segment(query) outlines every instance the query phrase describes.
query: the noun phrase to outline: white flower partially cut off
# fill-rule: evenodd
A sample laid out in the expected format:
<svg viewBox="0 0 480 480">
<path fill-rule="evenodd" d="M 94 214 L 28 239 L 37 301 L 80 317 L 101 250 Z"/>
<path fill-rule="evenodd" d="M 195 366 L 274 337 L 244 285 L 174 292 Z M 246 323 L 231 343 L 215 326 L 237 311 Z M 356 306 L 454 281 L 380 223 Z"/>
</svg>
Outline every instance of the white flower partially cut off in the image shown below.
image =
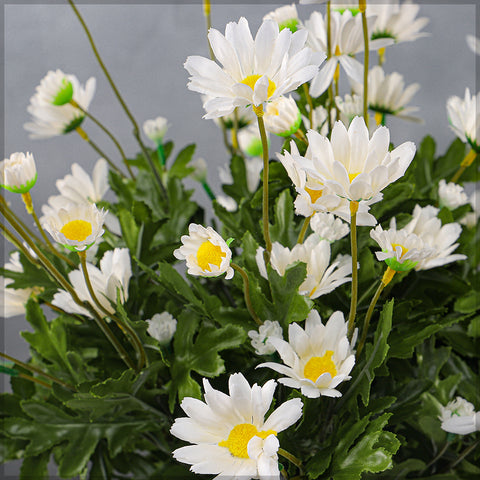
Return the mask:
<svg viewBox="0 0 480 480">
<path fill-rule="evenodd" d="M 189 397 L 182 399 L 181 407 L 188 417 L 177 418 L 171 428 L 171 434 L 193 444 L 177 449 L 173 453 L 174 458 L 180 462 L 192 465 L 190 471 L 200 474 L 215 474 L 217 480 L 228 478 L 242 480 L 257 478 L 274 480 L 280 478 L 277 452 L 280 445 L 276 435 L 291 426 L 301 417 L 303 404 L 301 400 L 297 398 L 285 402 L 273 411 L 265 421 L 265 416 L 271 405 L 276 385 L 275 380 L 269 380 L 262 388 L 255 383 L 252 388 L 241 373 L 235 373 L 229 377 L 229 395 L 212 388 L 207 379 L 203 380 L 205 402 Z"/>
<path fill-rule="evenodd" d="M 234 274 L 234 270 L 230 265 L 232 253 L 224 239 L 211 227 L 206 228 L 200 225 L 191 223 L 189 227 L 189 235 L 181 236 L 182 246 L 173 252 L 174 256 L 180 260 L 186 260 L 189 275 L 209 277 L 216 277 L 226 272 L 226 279 L 231 279 Z"/>
<path fill-rule="evenodd" d="M 445 407 L 441 406 L 441 414 L 439 418 L 441 421 L 441 427 L 444 431 L 455 434 L 466 435 L 480 430 L 480 412 L 475 412 L 473 404 L 460 397 L 456 397 L 455 399 L 448 403 Z"/>
<path fill-rule="evenodd" d="M 476 37 L 472 35 L 468 35 L 467 34 L 466 39 L 467 44 L 472 51 L 473 52 L 477 55 L 480 55 L 480 38 Z"/>
<path fill-rule="evenodd" d="M 87 80 L 85 87 L 81 86 L 77 78 L 73 75 L 68 75 L 58 70 L 56 72 L 50 71 L 36 88 L 36 93 L 31 98 L 27 111 L 31 114 L 33 122 L 24 123 L 24 128 L 30 132 L 30 138 L 34 139 L 49 138 L 54 136 L 66 134 L 80 126 L 85 116 L 83 112 L 69 103 L 61 104 L 54 104 L 54 98 L 55 85 L 57 85 L 57 89 L 61 87 L 63 81 L 58 82 L 60 78 L 65 78 L 67 82 L 71 84 L 73 92 L 71 99 L 75 101 L 82 109 L 87 110 L 95 92 L 96 80 L 92 77 Z M 58 95 L 65 100 L 69 96 L 62 93 Z"/>
<path fill-rule="evenodd" d="M 257 368 L 262 367 L 270 368 L 286 376 L 279 379 L 279 382 L 289 387 L 301 389 L 302 394 L 310 398 L 317 398 L 322 395 L 333 397 L 338 397 L 342 395 L 336 388 L 340 383 L 351 378 L 349 374 L 355 363 L 355 356 L 352 347 L 355 337 L 350 345 L 347 336 L 347 323 L 344 319 L 343 313 L 338 311 L 332 314 L 326 325 L 322 324 L 320 316 L 316 310 L 312 310 L 307 317 L 304 330 L 296 323 L 289 324 L 289 342 L 271 337 L 270 342 L 276 349 L 283 361 L 284 365 L 272 362 L 260 364 Z"/>
<path fill-rule="evenodd" d="M 445 207 L 451 210 L 453 210 L 459 207 L 468 203 L 468 198 L 463 187 L 462 186 L 452 182 L 448 183 L 443 179 L 439 183 L 438 194 L 440 202 L 440 207 Z"/>
<path fill-rule="evenodd" d="M 216 29 L 210 29 L 208 36 L 210 44 L 215 55 L 222 67 L 213 61 L 199 56 L 189 56 L 184 65 L 191 77 L 187 88 L 212 97 L 203 105 L 207 112 L 204 118 L 220 117 L 232 113 L 235 107 L 252 105 L 257 113 L 263 112 L 263 103 L 295 90 L 298 86 L 310 80 L 317 72 L 318 66 L 323 59 L 304 46 L 308 33 L 302 30 L 293 33 L 285 28 L 280 33 L 277 23 L 270 19 L 262 23 L 255 38 L 252 37 L 247 20 L 242 17 L 238 23 L 230 22 L 226 27 L 224 36 Z"/>
<path fill-rule="evenodd" d="M 87 204 L 73 205 L 71 204 L 57 211 L 53 211 L 48 215 L 44 216 L 42 225 L 44 229 L 48 231 L 54 240 L 59 243 L 72 250 L 79 251 L 85 250 L 95 243 L 98 238 L 102 236 L 104 232 L 103 225 L 107 213 L 104 209 L 98 210 L 95 204 Z"/>
<path fill-rule="evenodd" d="M 267 320 L 259 327 L 258 332 L 255 330 L 250 330 L 247 335 L 250 337 L 252 346 L 254 348 L 257 355 L 267 355 L 271 354 L 275 352 L 275 348 L 269 343 L 269 338 L 274 337 L 283 339 L 283 333 L 281 325 L 276 321 Z"/>
<path fill-rule="evenodd" d="M 0 181 L 2 187 L 14 193 L 18 193 L 22 194 L 26 193 L 35 185 L 37 178 L 37 174 L 36 167 L 33 155 L 30 153 L 17 152 L 10 155 L 10 157 L 3 160 L 0 164 Z"/>
</svg>

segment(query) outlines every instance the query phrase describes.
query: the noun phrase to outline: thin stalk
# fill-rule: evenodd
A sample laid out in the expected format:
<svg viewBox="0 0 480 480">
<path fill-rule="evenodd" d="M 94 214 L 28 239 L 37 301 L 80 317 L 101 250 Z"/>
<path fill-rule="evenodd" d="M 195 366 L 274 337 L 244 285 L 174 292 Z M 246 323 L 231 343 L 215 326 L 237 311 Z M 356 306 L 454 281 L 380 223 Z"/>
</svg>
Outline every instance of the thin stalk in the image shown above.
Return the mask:
<svg viewBox="0 0 480 480">
<path fill-rule="evenodd" d="M 475 159 L 477 155 L 477 153 L 472 149 L 471 149 L 462 161 L 459 168 L 450 181 L 452 183 L 456 183 L 467 167 L 471 165 Z"/>
<path fill-rule="evenodd" d="M 135 179 L 135 177 L 128 162 L 125 154 L 123 149 L 116 138 L 114 136 L 99 120 L 86 110 L 82 107 L 74 100 L 70 100 L 70 104 L 81 111 L 84 115 L 94 122 L 113 142 L 118 150 L 127 169 L 132 179 Z"/>
<path fill-rule="evenodd" d="M 203 1 L 203 5 L 204 15 L 206 20 L 207 38 L 207 39 L 209 50 L 210 57 L 213 61 L 215 58 L 214 53 L 210 43 L 208 40 L 208 33 L 212 25 L 211 20 L 211 4 L 210 0 L 205 0 Z"/>
<path fill-rule="evenodd" d="M 162 142 L 159 142 L 157 146 L 157 153 L 160 160 L 160 164 L 161 164 L 163 170 L 165 170 L 166 164 L 166 160 L 164 148 Z"/>
<path fill-rule="evenodd" d="M 307 83 L 303 83 L 303 88 L 306 99 L 309 106 L 308 119 L 309 117 L 309 128 L 313 130 L 313 109 L 314 111 L 313 102 L 311 96 L 309 92 L 309 88 Z"/>
<path fill-rule="evenodd" d="M 352 272 L 352 288 L 350 310 L 348 322 L 348 337 L 351 339 L 354 329 L 354 325 L 357 305 L 358 285 L 357 253 L 357 242 L 356 219 L 359 204 L 358 201 L 350 201 L 351 225 L 351 230 L 350 234 L 351 238 Z"/>
<path fill-rule="evenodd" d="M 265 252 L 266 256 L 265 263 L 267 265 L 269 264 L 272 245 L 269 230 L 269 200 L 268 198 L 269 166 L 268 145 L 265 128 L 263 117 L 263 106 L 260 106 L 259 110 L 255 112 L 257 116 L 259 130 L 262 142 L 263 166 L 263 193 L 262 210 L 263 232 L 266 248 Z"/>
<path fill-rule="evenodd" d="M 239 129 L 238 124 L 239 126 L 238 115 L 238 110 L 239 109 L 235 108 L 233 114 L 233 128 L 231 129 L 232 147 L 234 151 L 234 154 L 236 154 L 238 150 L 239 146 L 238 141 L 238 133 Z"/>
<path fill-rule="evenodd" d="M 254 320 L 260 327 L 263 323 L 259 318 L 255 311 L 251 302 L 250 294 L 249 289 L 249 281 L 247 273 L 238 265 L 232 262 L 231 267 L 235 270 L 242 276 L 244 283 L 244 295 L 247 308 L 250 314 Z"/>
<path fill-rule="evenodd" d="M 29 375 L 21 373 L 18 373 L 18 377 L 25 379 L 38 384 L 46 388 L 51 389 L 52 387 L 51 385 L 41 380 Z"/>
<path fill-rule="evenodd" d="M 278 448 L 278 454 L 282 456 L 288 460 L 302 471 L 303 471 L 303 465 L 301 461 L 296 457 L 287 451 L 282 448 Z"/>
<path fill-rule="evenodd" d="M 311 217 L 312 219 L 313 214 L 310 216 L 305 218 L 302 228 L 300 232 L 297 240 L 297 244 L 302 244 L 304 241 L 305 235 L 307 231 L 308 227 L 310 223 Z"/>
<path fill-rule="evenodd" d="M 305 135 L 302 130 L 298 129 L 295 133 L 294 136 L 307 145 L 308 145 L 308 140 L 306 136 Z"/>
<path fill-rule="evenodd" d="M 76 131 L 82 139 L 88 143 L 99 155 L 107 161 L 111 168 L 124 177 L 125 176 L 121 171 L 103 151 L 93 142 L 85 131 L 84 131 L 80 126 L 75 129 Z"/>
<path fill-rule="evenodd" d="M 213 192 L 208 184 L 206 180 L 205 180 L 201 182 L 202 186 L 207 194 L 211 200 L 215 200 L 216 198 L 215 194 Z"/>
<path fill-rule="evenodd" d="M 64 382 L 56 377 L 51 375 L 32 365 L 23 362 L 7 354 L 0 352 L 0 356 L 6 359 L 33 373 L 36 373 L 70 390 L 75 391 L 75 387 L 72 386 Z"/>
<path fill-rule="evenodd" d="M 327 13 L 326 11 L 327 16 L 327 62 L 331 58 L 332 54 L 331 29 L 331 1 L 327 1 Z M 328 128 L 329 134 L 332 130 L 331 111 L 333 107 L 334 102 L 333 95 L 333 88 L 331 84 L 329 85 L 328 92 L 329 103 L 328 114 Z"/>
<path fill-rule="evenodd" d="M 367 19 L 366 12 L 366 0 L 359 0 L 359 9 L 361 13 L 362 17 L 362 22 L 364 42 L 364 81 L 363 114 L 366 126 L 369 127 L 368 110 L 368 78 L 369 56 L 369 39 Z"/>
<path fill-rule="evenodd" d="M 477 440 L 477 441 L 464 450 L 460 455 L 458 459 L 453 462 L 449 467 L 449 470 L 453 469 L 453 468 L 461 462 L 465 458 L 480 444 L 480 440 Z"/>
<path fill-rule="evenodd" d="M 85 322 L 83 318 L 79 315 L 67 312 L 64 310 L 56 306 L 49 302 L 45 301 L 43 301 L 44 304 L 54 311 L 63 315 L 70 316 L 74 318 L 80 322 L 83 323 Z"/>
<path fill-rule="evenodd" d="M 17 248 L 22 251 L 22 252 L 33 265 L 38 265 L 37 260 L 33 258 L 27 248 L 23 244 L 15 235 L 14 233 L 10 232 L 6 226 L 0 223 L 0 228 L 4 237 Z"/>
<path fill-rule="evenodd" d="M 447 441 L 443 447 L 438 453 L 424 468 L 419 474 L 421 476 L 434 464 L 442 457 L 447 450 L 451 442 Z"/>
<path fill-rule="evenodd" d="M 385 60 L 385 47 L 378 49 L 378 65 L 381 66 L 384 64 Z"/>
</svg>

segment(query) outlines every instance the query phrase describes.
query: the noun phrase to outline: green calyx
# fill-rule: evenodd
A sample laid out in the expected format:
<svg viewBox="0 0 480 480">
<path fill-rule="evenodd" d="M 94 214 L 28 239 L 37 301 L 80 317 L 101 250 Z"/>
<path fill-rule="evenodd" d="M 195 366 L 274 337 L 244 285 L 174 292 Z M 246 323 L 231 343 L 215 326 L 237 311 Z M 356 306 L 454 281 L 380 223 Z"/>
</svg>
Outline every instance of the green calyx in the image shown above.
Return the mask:
<svg viewBox="0 0 480 480">
<path fill-rule="evenodd" d="M 279 24 L 279 31 L 281 31 L 286 28 L 290 30 L 294 34 L 298 29 L 299 20 L 296 18 L 292 18 L 280 23 Z"/>
<path fill-rule="evenodd" d="M 478 142 L 472 140 L 472 139 L 467 136 L 466 137 L 466 138 L 468 142 L 471 147 L 475 152 L 475 153 L 480 154 L 480 145 L 476 143 Z"/>
<path fill-rule="evenodd" d="M 24 185 L 18 186 L 7 185 L 1 184 L 2 187 L 7 190 L 13 193 L 22 194 L 24 194 L 30 191 L 33 187 L 37 181 L 38 173 L 35 173 L 35 174 L 34 178 L 26 182 Z"/>
<path fill-rule="evenodd" d="M 343 14 L 346 10 L 350 10 L 350 11 L 352 14 L 352 16 L 356 16 L 359 12 L 360 14 L 360 10 L 357 8 L 351 7 L 353 8 L 333 8 L 333 10 L 337 11 L 341 14 Z"/>
<path fill-rule="evenodd" d="M 282 137 L 288 137 L 296 133 L 300 126 L 302 120 L 300 111 L 298 111 L 297 119 L 295 121 L 292 125 L 289 130 L 276 134 Z"/>
<path fill-rule="evenodd" d="M 63 131 L 63 134 L 66 134 L 74 130 L 79 127 L 82 123 L 84 119 L 84 116 L 82 115 L 80 116 L 75 118 L 67 125 L 66 126 Z"/>
<path fill-rule="evenodd" d="M 388 266 L 393 270 L 397 272 L 406 272 L 412 270 L 418 263 L 418 262 L 407 260 L 401 263 L 394 257 L 384 260 L 387 265 Z"/>
<path fill-rule="evenodd" d="M 252 157 L 261 156 L 262 156 L 263 150 L 262 143 L 261 139 L 253 139 L 246 148 L 245 150 L 248 155 Z"/>
<path fill-rule="evenodd" d="M 71 82 L 65 77 L 62 82 L 62 87 L 52 101 L 52 104 L 56 106 L 61 106 L 69 103 L 73 96 L 73 86 Z"/>
<path fill-rule="evenodd" d="M 79 253 L 78 252 L 89 250 L 88 249 L 96 242 L 93 242 L 81 248 L 79 248 L 79 247 L 66 244 L 62 244 L 64 247 L 73 252 Z"/>
<path fill-rule="evenodd" d="M 391 33 L 387 31 L 375 31 L 377 32 L 373 32 L 371 36 L 371 40 L 374 40 L 382 38 L 390 38 L 396 41 L 396 37 Z"/>
</svg>

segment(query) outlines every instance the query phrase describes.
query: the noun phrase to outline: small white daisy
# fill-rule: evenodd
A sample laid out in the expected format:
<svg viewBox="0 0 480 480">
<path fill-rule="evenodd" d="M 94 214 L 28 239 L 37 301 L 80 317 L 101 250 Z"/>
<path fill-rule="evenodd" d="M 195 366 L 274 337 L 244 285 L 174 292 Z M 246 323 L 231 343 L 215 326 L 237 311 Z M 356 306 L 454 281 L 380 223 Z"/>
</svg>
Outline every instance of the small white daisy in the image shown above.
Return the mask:
<svg viewBox="0 0 480 480">
<path fill-rule="evenodd" d="M 150 320 L 146 320 L 149 326 L 148 325 L 147 331 L 151 337 L 155 338 L 159 343 L 161 345 L 165 345 L 169 343 L 173 337 L 176 330 L 177 321 L 169 312 L 164 312 L 160 314 L 159 313 L 155 314 Z"/>
<path fill-rule="evenodd" d="M 323 239 L 327 240 L 331 243 L 344 237 L 349 233 L 350 229 L 348 224 L 337 218 L 332 213 L 317 212 L 312 217 L 310 221 L 310 225 L 313 231 Z"/>
<path fill-rule="evenodd" d="M 192 444 L 175 450 L 172 455 L 180 462 L 192 465 L 190 471 L 200 474 L 215 474 L 217 480 L 228 478 L 242 480 L 250 478 L 279 479 L 278 456 L 279 442 L 276 435 L 292 425 L 301 417 L 303 404 L 299 398 L 288 400 L 275 409 L 265 421 L 265 416 L 271 405 L 276 385 L 275 380 L 270 380 L 262 388 L 255 383 L 252 388 L 241 373 L 235 373 L 229 377 L 229 395 L 212 388 L 207 379 L 203 381 L 205 402 L 188 396 L 182 400 L 181 407 L 188 416 L 176 419 L 170 430 L 171 434 Z"/>
<path fill-rule="evenodd" d="M 14 193 L 19 193 L 23 194 L 28 192 L 35 184 L 37 179 L 37 174 L 36 167 L 33 155 L 27 152 L 26 154 L 19 152 L 17 152 L 10 155 L 9 159 L 4 159 L 0 164 L 0 181 L 2 187 Z"/>
<path fill-rule="evenodd" d="M 453 210 L 459 207 L 468 203 L 468 198 L 463 187 L 460 185 L 451 182 L 447 184 L 443 178 L 439 183 L 438 194 L 440 201 L 440 207 L 445 207 L 451 210 Z"/>
<path fill-rule="evenodd" d="M 441 421 L 441 428 L 445 431 L 451 433 L 463 435 L 469 434 L 480 430 L 480 412 L 475 412 L 473 404 L 460 397 L 456 397 L 456 399 L 451 401 L 445 407 L 441 406 L 441 414 L 439 418 Z"/>
<path fill-rule="evenodd" d="M 287 27 L 291 32 L 295 32 L 299 29 L 300 22 L 295 4 L 292 3 L 291 5 L 286 5 L 278 8 L 264 16 L 263 20 L 269 19 L 273 20 L 278 24 L 280 31 Z"/>
<path fill-rule="evenodd" d="M 146 120 L 143 124 L 143 130 L 146 136 L 156 144 L 158 145 L 163 143 L 164 138 L 169 126 L 166 118 L 160 116 L 154 119 Z"/>
<path fill-rule="evenodd" d="M 200 225 L 191 223 L 189 227 L 189 235 L 181 236 L 182 246 L 173 252 L 175 257 L 180 260 L 186 260 L 189 275 L 209 277 L 216 277 L 226 272 L 226 279 L 232 278 L 234 274 L 234 270 L 230 265 L 232 253 L 224 239 L 211 227 L 206 228 Z"/>
<path fill-rule="evenodd" d="M 257 355 L 269 355 L 275 352 L 275 348 L 269 343 L 269 338 L 274 337 L 283 339 L 283 333 L 282 328 L 278 322 L 274 321 L 266 320 L 259 328 L 258 330 L 250 330 L 247 335 L 250 337 L 252 346 L 254 348 Z"/>
<path fill-rule="evenodd" d="M 355 363 L 355 356 L 352 347 L 347 338 L 347 323 L 344 319 L 343 313 L 338 311 L 332 314 L 326 325 L 322 324 L 318 311 L 312 310 L 307 317 L 304 330 L 296 323 L 289 324 L 289 342 L 271 337 L 270 342 L 276 349 L 283 361 L 284 365 L 272 362 L 260 364 L 257 368 L 262 367 L 270 368 L 286 376 L 279 379 L 279 382 L 289 387 L 301 389 L 302 394 L 310 398 L 316 398 L 322 395 L 333 397 L 338 397 L 342 395 L 336 388 L 340 383 L 351 379 L 349 375 Z"/>
<path fill-rule="evenodd" d="M 287 97 L 282 96 L 268 103 L 265 110 L 264 119 L 266 130 L 274 134 L 284 137 L 288 137 L 295 134 L 299 128 L 302 120 L 302 117 L 295 101 L 291 96 Z"/>
</svg>

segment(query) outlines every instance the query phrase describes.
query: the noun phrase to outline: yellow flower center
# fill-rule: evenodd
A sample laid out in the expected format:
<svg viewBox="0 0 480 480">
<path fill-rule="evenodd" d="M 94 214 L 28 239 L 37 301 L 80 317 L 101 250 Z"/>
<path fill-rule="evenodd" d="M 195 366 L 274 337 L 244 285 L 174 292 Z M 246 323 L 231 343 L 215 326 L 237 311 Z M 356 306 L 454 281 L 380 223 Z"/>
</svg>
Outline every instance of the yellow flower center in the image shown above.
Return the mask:
<svg viewBox="0 0 480 480">
<path fill-rule="evenodd" d="M 256 75 L 250 75 L 244 78 L 240 83 L 242 83 L 248 86 L 253 90 L 257 81 L 262 77 L 262 75 L 258 75 L 254 74 Z M 269 79 L 269 82 L 267 92 L 267 97 L 270 97 L 275 92 L 276 88 L 276 86 L 274 82 Z"/>
<path fill-rule="evenodd" d="M 402 252 L 400 258 L 402 258 L 408 251 L 408 249 L 402 245 L 398 244 L 392 244 L 393 249 L 396 250 L 396 247 L 400 246 Z"/>
<path fill-rule="evenodd" d="M 316 203 L 317 200 L 322 196 L 323 192 L 323 190 L 312 189 L 308 187 L 305 187 L 305 191 L 307 192 L 311 199 L 312 204 Z"/>
<path fill-rule="evenodd" d="M 340 49 L 338 45 L 337 45 L 335 49 L 334 55 L 337 56 L 338 56 L 342 55 Z"/>
<path fill-rule="evenodd" d="M 307 363 L 304 368 L 304 376 L 308 379 L 315 383 L 318 377 L 324 373 L 330 373 L 332 378 L 336 376 L 337 372 L 335 364 L 331 358 L 334 352 L 328 349 L 325 354 L 321 357 L 312 357 Z"/>
<path fill-rule="evenodd" d="M 230 432 L 227 440 L 222 441 L 218 443 L 219 446 L 228 448 L 231 454 L 236 457 L 243 458 L 249 458 L 247 446 L 249 441 L 255 436 L 265 439 L 272 434 L 276 436 L 277 432 L 272 430 L 264 431 L 258 431 L 254 425 L 246 423 L 235 425 L 234 427 Z"/>
<path fill-rule="evenodd" d="M 351 184 L 352 182 L 361 172 L 358 172 L 356 173 L 352 173 L 347 176 L 349 176 L 349 180 Z"/>
<path fill-rule="evenodd" d="M 220 267 L 222 260 L 227 254 L 222 251 L 220 246 L 213 245 L 208 239 L 200 246 L 197 252 L 197 261 L 199 266 L 203 270 L 211 271 L 210 264 Z"/>
<path fill-rule="evenodd" d="M 92 234 L 92 226 L 90 222 L 83 220 L 74 220 L 65 224 L 60 231 L 68 240 L 72 240 L 81 242 L 85 240 L 88 236 Z"/>
</svg>

